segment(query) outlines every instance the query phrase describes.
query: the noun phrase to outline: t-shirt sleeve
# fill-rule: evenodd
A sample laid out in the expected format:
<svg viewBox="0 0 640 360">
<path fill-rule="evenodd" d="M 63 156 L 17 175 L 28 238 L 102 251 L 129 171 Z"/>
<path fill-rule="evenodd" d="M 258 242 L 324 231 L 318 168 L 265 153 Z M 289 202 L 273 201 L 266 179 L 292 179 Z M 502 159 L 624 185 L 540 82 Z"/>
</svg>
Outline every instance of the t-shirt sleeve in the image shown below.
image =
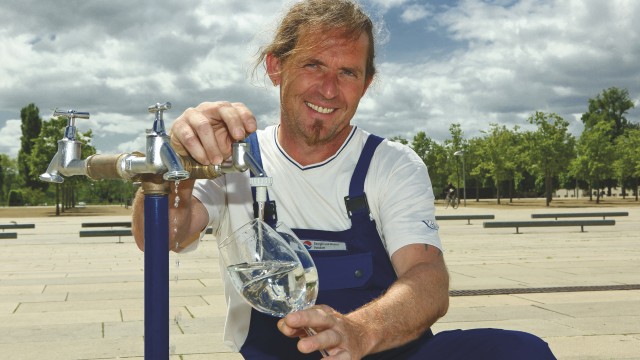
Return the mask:
<svg viewBox="0 0 640 360">
<path fill-rule="evenodd" d="M 390 256 L 396 251 L 404 246 L 412 244 L 428 244 L 436 247 L 443 251 L 435 218 L 435 199 L 432 186 L 427 167 L 416 153 L 408 147 L 397 143 L 384 142 L 383 148 L 374 155 L 375 164 L 370 168 L 373 172 L 372 183 L 376 205 L 372 211 L 372 215 L 378 220 L 376 224 Z M 372 196 L 367 192 L 368 199 Z"/>
</svg>

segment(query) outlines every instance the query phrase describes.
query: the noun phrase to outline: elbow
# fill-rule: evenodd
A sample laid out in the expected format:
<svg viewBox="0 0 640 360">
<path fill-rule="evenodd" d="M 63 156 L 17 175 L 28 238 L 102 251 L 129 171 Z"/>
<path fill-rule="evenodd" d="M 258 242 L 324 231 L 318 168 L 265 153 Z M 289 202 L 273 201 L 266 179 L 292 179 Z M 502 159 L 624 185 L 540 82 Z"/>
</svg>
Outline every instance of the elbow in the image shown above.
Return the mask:
<svg viewBox="0 0 640 360">
<path fill-rule="evenodd" d="M 448 311 L 450 303 L 449 289 L 450 285 L 450 280 L 448 272 L 445 265 L 444 271 L 442 272 L 441 285 L 442 290 L 440 296 L 439 302 L 437 308 L 437 313 L 438 318 L 444 317 Z"/>
<path fill-rule="evenodd" d="M 437 314 L 439 319 L 445 316 L 448 311 L 449 307 L 449 297 L 447 293 L 446 295 L 442 301 Z"/>
<path fill-rule="evenodd" d="M 135 237 L 135 240 L 136 244 L 140 251 L 144 252 L 144 239 L 140 239 L 137 237 Z"/>
</svg>

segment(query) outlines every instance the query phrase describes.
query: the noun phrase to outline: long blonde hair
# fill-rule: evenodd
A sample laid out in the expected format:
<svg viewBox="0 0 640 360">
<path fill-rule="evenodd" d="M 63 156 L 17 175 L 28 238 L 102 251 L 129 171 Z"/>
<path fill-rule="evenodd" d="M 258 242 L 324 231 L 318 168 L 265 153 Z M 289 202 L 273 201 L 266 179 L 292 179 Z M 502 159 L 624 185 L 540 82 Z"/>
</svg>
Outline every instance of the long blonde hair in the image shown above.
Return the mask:
<svg viewBox="0 0 640 360">
<path fill-rule="evenodd" d="M 326 33 L 332 30 L 339 30 L 346 36 L 356 39 L 364 33 L 368 36 L 369 42 L 365 73 L 365 78 L 372 78 L 376 72 L 375 61 L 375 45 L 373 22 L 355 1 L 349 0 L 304 0 L 293 5 L 280 22 L 275 35 L 271 43 L 261 47 L 254 67 L 254 71 L 263 63 L 267 55 L 271 53 L 283 62 L 299 49 L 297 47 L 300 36 L 305 33 L 315 33 L 319 34 Z"/>
</svg>

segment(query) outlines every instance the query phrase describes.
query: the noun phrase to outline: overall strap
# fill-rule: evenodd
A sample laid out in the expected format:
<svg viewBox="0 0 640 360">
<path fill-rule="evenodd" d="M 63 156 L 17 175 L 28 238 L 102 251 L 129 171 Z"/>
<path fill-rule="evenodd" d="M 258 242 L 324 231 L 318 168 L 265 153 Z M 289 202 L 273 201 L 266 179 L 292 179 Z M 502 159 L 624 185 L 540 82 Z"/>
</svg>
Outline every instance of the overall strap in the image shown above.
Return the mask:
<svg viewBox="0 0 640 360">
<path fill-rule="evenodd" d="M 349 195 L 345 198 L 345 202 L 349 216 L 350 218 L 355 214 L 364 213 L 368 215 L 369 211 L 368 203 L 364 191 L 364 185 L 367 173 L 374 153 L 377 147 L 384 139 L 376 135 L 370 134 L 366 141 L 365 145 L 363 149 L 352 176 L 349 188 Z"/>
</svg>

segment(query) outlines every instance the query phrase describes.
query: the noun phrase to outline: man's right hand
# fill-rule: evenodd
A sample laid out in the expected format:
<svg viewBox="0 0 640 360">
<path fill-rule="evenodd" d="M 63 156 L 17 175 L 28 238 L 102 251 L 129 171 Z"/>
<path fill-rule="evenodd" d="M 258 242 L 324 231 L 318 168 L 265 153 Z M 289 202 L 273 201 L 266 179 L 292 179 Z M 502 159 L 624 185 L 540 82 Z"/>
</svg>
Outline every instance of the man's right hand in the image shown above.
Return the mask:
<svg viewBox="0 0 640 360">
<path fill-rule="evenodd" d="M 174 122 L 170 132 L 171 136 L 171 145 L 177 153 L 184 156 L 189 155 L 203 165 L 220 164 L 232 154 L 232 143 L 242 140 L 257 129 L 257 122 L 252 112 L 243 103 L 232 103 L 224 101 L 200 103 L 197 107 L 187 109 Z"/>
</svg>

